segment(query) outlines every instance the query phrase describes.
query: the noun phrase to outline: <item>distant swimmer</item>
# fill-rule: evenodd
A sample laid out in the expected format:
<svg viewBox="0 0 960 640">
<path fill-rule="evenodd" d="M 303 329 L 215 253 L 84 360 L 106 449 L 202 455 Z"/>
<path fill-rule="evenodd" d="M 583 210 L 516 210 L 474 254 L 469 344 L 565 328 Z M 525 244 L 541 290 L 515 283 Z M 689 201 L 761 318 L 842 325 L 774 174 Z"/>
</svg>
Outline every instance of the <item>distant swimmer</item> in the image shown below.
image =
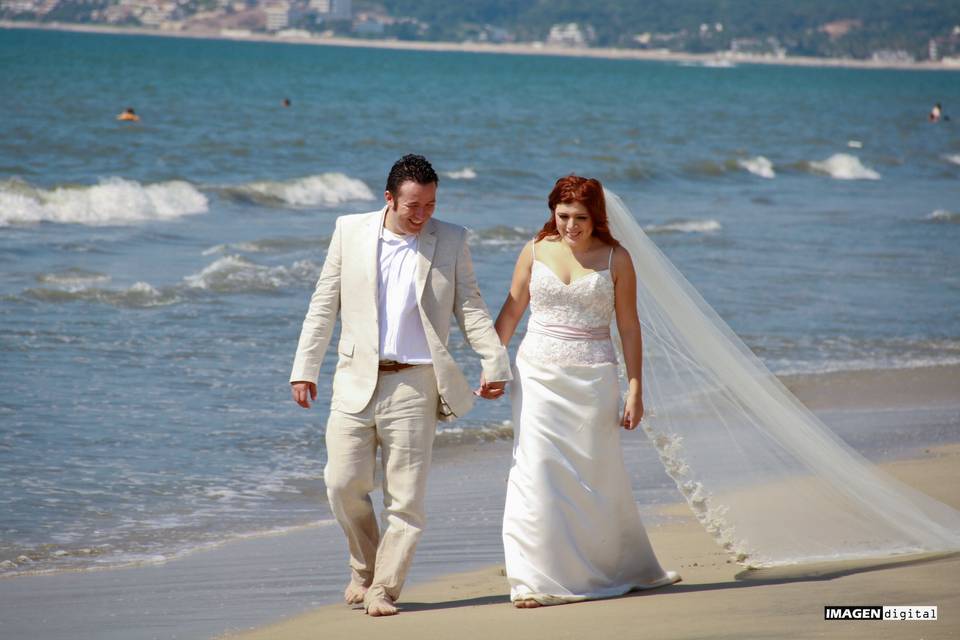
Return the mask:
<svg viewBox="0 0 960 640">
<path fill-rule="evenodd" d="M 131 121 L 135 122 L 140 120 L 139 116 L 135 114 L 133 107 L 128 107 L 120 114 L 116 116 L 116 119 L 120 121 Z"/>
<path fill-rule="evenodd" d="M 943 113 L 942 107 L 941 103 L 937 102 L 932 108 L 928 116 L 928 120 L 932 123 L 943 121 L 949 121 L 950 117 Z"/>
<path fill-rule="evenodd" d="M 284 98 L 283 102 L 282 103 L 284 107 L 289 107 L 291 106 L 291 102 L 289 98 Z"/>
</svg>

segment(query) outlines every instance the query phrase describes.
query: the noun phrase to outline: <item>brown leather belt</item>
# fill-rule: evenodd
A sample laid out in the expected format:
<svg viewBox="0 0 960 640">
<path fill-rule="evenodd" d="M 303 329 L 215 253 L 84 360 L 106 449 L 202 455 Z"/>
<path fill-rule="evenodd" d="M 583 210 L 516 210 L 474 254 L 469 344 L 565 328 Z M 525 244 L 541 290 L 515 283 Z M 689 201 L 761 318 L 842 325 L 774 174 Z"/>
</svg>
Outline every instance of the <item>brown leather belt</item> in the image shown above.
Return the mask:
<svg viewBox="0 0 960 640">
<path fill-rule="evenodd" d="M 393 360 L 381 360 L 378 367 L 380 372 L 386 372 L 391 373 L 415 366 L 415 364 L 398 362 Z"/>
</svg>

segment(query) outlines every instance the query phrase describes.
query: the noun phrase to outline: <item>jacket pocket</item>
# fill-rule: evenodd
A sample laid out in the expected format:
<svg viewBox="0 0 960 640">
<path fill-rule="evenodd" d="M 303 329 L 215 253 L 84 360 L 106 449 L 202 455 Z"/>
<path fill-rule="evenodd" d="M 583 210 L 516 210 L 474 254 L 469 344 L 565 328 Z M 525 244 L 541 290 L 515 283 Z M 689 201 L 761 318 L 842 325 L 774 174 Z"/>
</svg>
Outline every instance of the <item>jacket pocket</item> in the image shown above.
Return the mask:
<svg viewBox="0 0 960 640">
<path fill-rule="evenodd" d="M 338 345 L 338 354 L 348 357 L 352 357 L 354 352 L 354 342 L 348 338 L 341 338 Z"/>
</svg>

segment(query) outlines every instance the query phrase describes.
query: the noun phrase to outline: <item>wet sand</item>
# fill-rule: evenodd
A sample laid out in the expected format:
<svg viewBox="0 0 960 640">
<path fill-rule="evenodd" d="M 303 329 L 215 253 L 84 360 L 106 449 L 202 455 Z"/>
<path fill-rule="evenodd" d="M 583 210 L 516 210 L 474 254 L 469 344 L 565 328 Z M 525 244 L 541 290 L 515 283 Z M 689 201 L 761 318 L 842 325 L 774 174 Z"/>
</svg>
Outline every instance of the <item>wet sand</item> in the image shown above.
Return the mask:
<svg viewBox="0 0 960 640">
<path fill-rule="evenodd" d="M 293 640 L 319 637 L 342 638 L 387 634 L 396 640 L 413 639 L 518 637 L 523 638 L 680 638 L 953 638 L 960 634 L 960 554 L 813 565 L 746 571 L 731 563 L 693 519 L 686 517 L 650 529 L 650 538 L 664 566 L 679 570 L 685 579 L 680 584 L 614 599 L 519 611 L 509 603 L 507 584 L 499 564 L 477 571 L 457 574 L 412 587 L 404 595 L 401 615 L 391 618 L 370 619 L 362 610 L 341 604 L 327 606 L 278 624 L 226 637 L 238 640 Z M 933 449 L 921 458 L 884 464 L 886 471 L 955 507 L 960 507 L 960 444 Z M 937 621 L 824 621 L 825 605 L 885 605 L 937 605 Z"/>
<path fill-rule="evenodd" d="M 163 563 L 122 569 L 25 576 L 0 580 L 0 613 L 5 637 L 83 640 L 200 639 L 257 628 L 249 638 L 364 637 L 383 631 L 402 638 L 493 637 L 593 638 L 674 637 L 843 637 L 920 638 L 960 637 L 960 561 L 954 558 L 900 565 L 816 567 L 811 575 L 754 574 L 747 581 L 693 518 L 642 433 L 624 436 L 624 456 L 650 537 L 665 567 L 680 571 L 685 581 L 672 587 L 613 600 L 528 611 L 515 611 L 507 601 L 507 582 L 500 572 L 502 560 L 500 525 L 512 442 L 504 439 L 453 444 L 437 448 L 428 495 L 429 525 L 419 548 L 404 595 L 402 616 L 378 621 L 338 603 L 347 574 L 345 544 L 339 528 L 328 520 L 277 535 L 247 537 Z M 960 507 L 960 443 L 960 395 L 960 367 L 947 366 L 875 372 L 863 371 L 788 377 L 784 381 L 853 447 L 907 483 L 955 507 Z M 825 604 L 888 604 L 938 605 L 940 622 L 824 622 Z M 317 518 L 329 518 L 325 505 L 318 504 Z M 286 619 L 276 627 L 262 627 Z"/>
</svg>

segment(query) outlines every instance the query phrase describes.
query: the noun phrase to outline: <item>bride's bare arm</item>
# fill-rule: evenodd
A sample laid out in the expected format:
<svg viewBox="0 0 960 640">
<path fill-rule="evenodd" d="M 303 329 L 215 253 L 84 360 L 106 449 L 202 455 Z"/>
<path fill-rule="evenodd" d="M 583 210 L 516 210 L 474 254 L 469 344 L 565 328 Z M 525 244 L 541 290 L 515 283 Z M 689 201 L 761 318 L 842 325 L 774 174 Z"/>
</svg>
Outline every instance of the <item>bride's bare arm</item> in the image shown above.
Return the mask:
<svg viewBox="0 0 960 640">
<path fill-rule="evenodd" d="M 509 292 L 502 306 L 495 323 L 495 329 L 504 347 L 508 345 L 529 304 L 529 287 L 533 257 L 532 240 L 522 249 L 516 263 Z"/>
<path fill-rule="evenodd" d="M 622 425 L 628 429 L 633 429 L 639 424 L 644 412 L 642 396 L 642 334 L 636 306 L 636 276 L 629 253 L 623 247 L 618 247 L 614 253 L 612 278 L 615 286 L 615 309 L 617 324 L 622 344 L 629 385 L 629 389 L 625 404 Z"/>
</svg>

